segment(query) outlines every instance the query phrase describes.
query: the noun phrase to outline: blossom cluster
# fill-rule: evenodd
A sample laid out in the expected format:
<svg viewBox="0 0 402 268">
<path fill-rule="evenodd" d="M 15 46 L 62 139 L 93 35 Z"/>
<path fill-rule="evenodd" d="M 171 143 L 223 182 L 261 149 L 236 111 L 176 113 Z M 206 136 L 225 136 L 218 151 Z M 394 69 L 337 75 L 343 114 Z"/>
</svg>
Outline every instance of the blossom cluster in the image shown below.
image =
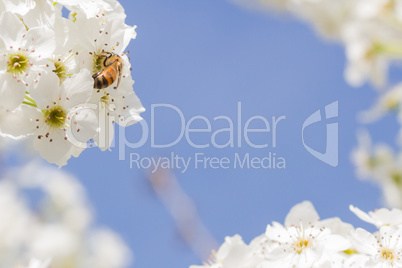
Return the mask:
<svg viewBox="0 0 402 268">
<path fill-rule="evenodd" d="M 125 50 L 132 39 L 136 37 L 135 27 L 125 24 L 125 11 L 117 0 L 77 1 L 62 1 L 43 0 L 39 1 L 15 0 L 1 0 L 0 6 L 0 136 L 16 139 L 25 139 L 49 162 L 60 166 L 65 165 L 71 156 L 77 157 L 84 149 L 94 144 L 103 150 L 110 148 L 113 137 L 113 126 L 115 122 L 123 126 L 128 126 L 141 120 L 140 113 L 144 111 L 140 101 L 134 92 L 129 59 Z"/>
<path fill-rule="evenodd" d="M 123 268 L 128 266 L 132 257 L 130 251 L 121 238 L 114 232 L 106 228 L 94 226 L 92 210 L 85 196 L 84 189 L 76 178 L 57 169 L 32 162 L 26 166 L 12 171 L 1 177 L 0 184 L 0 267 L 23 268 L 39 268 L 58 267 L 81 268 L 88 267 L 111 268 Z"/>
<path fill-rule="evenodd" d="M 366 213 L 351 205 L 349 209 L 362 220 L 374 225 L 378 230 L 373 233 L 361 228 L 355 228 L 350 224 L 343 222 L 338 218 L 329 218 L 322 221 L 310 201 L 305 201 L 294 206 L 287 215 L 284 224 L 274 222 L 267 226 L 265 234 L 260 235 L 247 244 L 242 239 L 239 235 L 227 237 L 217 252 L 213 252 L 212 259 L 200 266 L 190 266 L 190 268 L 212 267 L 217 268 L 272 268 L 293 267 L 298 268 L 325 267 L 402 267 L 402 210 L 396 209 L 389 210 L 384 208 L 372 212 Z"/>
<path fill-rule="evenodd" d="M 384 143 L 373 144 L 370 136 L 367 131 L 363 131 L 358 134 L 359 141 L 358 145 L 352 152 L 352 161 L 356 167 L 356 172 L 359 178 L 364 179 L 369 179 L 380 185 L 383 192 L 384 199 L 389 206 L 401 208 L 402 204 L 402 152 L 395 151 L 392 147 Z"/>
</svg>

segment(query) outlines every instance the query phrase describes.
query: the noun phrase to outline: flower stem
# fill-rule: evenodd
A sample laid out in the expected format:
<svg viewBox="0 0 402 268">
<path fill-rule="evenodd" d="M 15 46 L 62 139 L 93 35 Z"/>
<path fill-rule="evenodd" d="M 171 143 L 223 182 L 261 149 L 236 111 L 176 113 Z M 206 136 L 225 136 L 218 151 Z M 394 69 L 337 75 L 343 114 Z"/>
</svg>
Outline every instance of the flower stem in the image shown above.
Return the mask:
<svg viewBox="0 0 402 268">
<path fill-rule="evenodd" d="M 33 107 L 37 108 L 37 105 L 26 101 L 23 101 L 22 103 Z"/>
<path fill-rule="evenodd" d="M 37 105 L 34 99 L 33 99 L 26 94 L 30 94 L 26 91 L 25 99 L 31 103 L 31 106 L 37 107 Z"/>
</svg>

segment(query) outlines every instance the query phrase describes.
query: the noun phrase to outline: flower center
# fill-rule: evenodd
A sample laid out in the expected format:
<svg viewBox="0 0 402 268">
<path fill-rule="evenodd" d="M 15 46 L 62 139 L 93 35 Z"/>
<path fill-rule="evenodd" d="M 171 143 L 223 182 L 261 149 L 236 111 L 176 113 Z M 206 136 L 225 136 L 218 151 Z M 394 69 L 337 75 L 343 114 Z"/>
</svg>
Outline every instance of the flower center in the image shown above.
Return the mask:
<svg viewBox="0 0 402 268">
<path fill-rule="evenodd" d="M 8 54 L 7 67 L 7 72 L 9 72 L 16 76 L 17 76 L 27 71 L 30 65 L 28 56 L 25 53 L 19 52 L 15 53 L 10 53 Z"/>
<path fill-rule="evenodd" d="M 370 169 L 374 169 L 377 165 L 377 161 L 376 157 L 372 156 L 370 156 L 367 160 L 367 165 Z"/>
<path fill-rule="evenodd" d="M 105 91 L 104 94 L 100 99 L 100 102 L 105 105 L 108 105 L 109 103 L 109 98 L 110 100 L 109 95 L 109 93 L 108 95 Z"/>
<path fill-rule="evenodd" d="M 100 56 L 101 55 L 95 54 L 93 56 L 94 65 L 93 66 L 93 72 L 94 74 L 99 72 L 100 71 L 104 68 L 104 64 L 103 63 L 105 58 Z"/>
<path fill-rule="evenodd" d="M 395 10 L 395 5 L 396 5 L 394 0 L 389 0 L 386 4 L 385 2 L 382 8 L 382 10 L 384 13 L 388 13 L 387 12 Z"/>
<path fill-rule="evenodd" d="M 54 62 L 55 70 L 52 71 L 59 77 L 61 83 L 68 77 L 66 68 L 65 67 L 62 61 L 56 61 Z"/>
<path fill-rule="evenodd" d="M 45 123 L 51 128 L 63 128 L 65 124 L 67 114 L 63 108 L 60 105 L 56 105 L 51 108 L 43 110 L 42 111 L 43 114 L 45 119 Z"/>
<path fill-rule="evenodd" d="M 384 260 L 392 260 L 394 259 L 394 255 L 392 251 L 390 249 L 384 248 L 383 250 L 382 248 L 381 255 Z"/>
<path fill-rule="evenodd" d="M 310 241 L 308 239 L 300 238 L 294 243 L 294 247 L 297 253 L 300 254 L 303 250 L 312 246 Z"/>
<path fill-rule="evenodd" d="M 395 98 L 391 98 L 385 101 L 387 102 L 385 103 L 386 107 L 390 110 L 395 110 L 397 109 L 399 105 L 399 101 Z"/>
<path fill-rule="evenodd" d="M 392 180 L 396 185 L 401 186 L 402 186 L 402 174 L 395 172 L 394 172 L 390 174 Z"/>
</svg>

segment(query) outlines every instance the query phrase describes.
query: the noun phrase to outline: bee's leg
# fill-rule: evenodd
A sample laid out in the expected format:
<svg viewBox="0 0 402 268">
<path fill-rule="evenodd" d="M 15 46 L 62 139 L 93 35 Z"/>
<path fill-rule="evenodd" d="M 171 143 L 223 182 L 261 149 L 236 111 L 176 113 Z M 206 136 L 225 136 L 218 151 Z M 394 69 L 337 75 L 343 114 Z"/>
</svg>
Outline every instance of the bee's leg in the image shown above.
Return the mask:
<svg viewBox="0 0 402 268">
<path fill-rule="evenodd" d="M 110 60 L 113 55 L 113 54 L 109 52 L 104 52 L 108 54 L 106 55 L 100 55 L 105 58 L 103 62 L 104 67 L 110 66 L 110 65 L 114 63 L 114 61 L 107 63 L 107 61 L 111 61 Z"/>
<path fill-rule="evenodd" d="M 122 67 L 122 64 L 118 63 L 118 69 L 117 67 L 118 71 L 118 80 L 116 88 L 116 90 L 119 85 L 121 80 Z"/>
<path fill-rule="evenodd" d="M 120 83 L 121 79 L 121 71 L 119 71 L 118 80 L 116 87 L 113 89 L 117 89 Z"/>
<path fill-rule="evenodd" d="M 97 55 L 99 59 L 100 58 L 104 58 L 102 62 L 103 67 L 102 65 L 101 67 L 103 68 L 106 67 L 106 62 L 109 56 L 107 55 L 99 54 L 101 55 Z M 97 66 L 99 66 L 98 64 Z"/>
</svg>

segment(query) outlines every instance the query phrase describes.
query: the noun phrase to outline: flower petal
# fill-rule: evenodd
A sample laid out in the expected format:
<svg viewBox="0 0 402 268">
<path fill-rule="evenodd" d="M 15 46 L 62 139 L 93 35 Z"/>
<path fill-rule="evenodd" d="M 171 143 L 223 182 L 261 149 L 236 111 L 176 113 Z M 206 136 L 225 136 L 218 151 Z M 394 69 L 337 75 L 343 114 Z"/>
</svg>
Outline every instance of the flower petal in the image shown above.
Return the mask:
<svg viewBox="0 0 402 268">
<path fill-rule="evenodd" d="M 114 112 L 120 115 L 117 121 L 118 124 L 122 126 L 129 126 L 142 120 L 140 113 L 144 112 L 145 110 L 136 94 L 133 91 L 133 93 L 125 97 L 123 105 L 119 105 L 119 109 Z"/>
<path fill-rule="evenodd" d="M 0 27 L 0 39 L 2 39 L 3 40 L 6 47 L 8 49 L 17 45 L 18 44 L 20 44 L 24 34 L 26 33 L 26 29 L 23 23 L 15 14 L 9 12 L 5 12 L 1 14 L 0 19 L 0 25 L 2 25 L 2 27 Z M 10 2 L 12 1 L 8 1 L 6 2 Z M 7 25 L 7 27 L 4 26 Z"/>
<path fill-rule="evenodd" d="M 268 238 L 273 241 L 276 241 L 282 243 L 286 243 L 290 241 L 290 236 L 288 231 L 285 227 L 280 224 L 276 222 L 273 222 L 272 225 L 268 225 L 265 233 Z"/>
<path fill-rule="evenodd" d="M 15 139 L 19 139 L 31 134 L 35 132 L 35 125 L 30 119 L 31 114 L 37 112 L 35 108 L 28 106 L 24 105 L 20 105 L 18 108 L 11 112 L 6 113 L 0 116 L 0 135 L 10 137 Z"/>
<path fill-rule="evenodd" d="M 81 143 L 85 143 L 95 136 L 97 133 L 98 124 L 98 120 L 95 111 L 89 108 L 85 107 L 78 110 L 74 112 L 71 116 L 70 114 L 71 122 L 70 124 L 71 128 L 68 132 L 68 136 L 67 136 L 70 141 L 75 141 Z"/>
<path fill-rule="evenodd" d="M 351 244 L 348 240 L 339 235 L 328 235 L 330 236 L 326 236 L 323 240 L 319 241 L 324 244 L 323 246 L 325 247 L 325 251 L 330 252 L 338 252 L 346 250 L 349 248 L 350 248 Z"/>
<path fill-rule="evenodd" d="M 11 111 L 16 108 L 23 102 L 25 96 L 25 92 L 26 86 L 22 82 L 18 82 L 17 79 L 12 78 L 11 74 L 2 72 L 4 73 L 0 73 L 0 114 L 7 111 Z"/>
<path fill-rule="evenodd" d="M 358 252 L 363 253 L 374 256 L 377 252 L 377 240 L 374 235 L 361 228 L 357 228 L 357 229 L 351 232 L 351 237 L 352 247 L 356 249 Z"/>
<path fill-rule="evenodd" d="M 58 164 L 58 165 L 66 163 L 66 157 L 69 158 L 68 153 L 73 145 L 68 141 L 64 139 L 66 133 L 61 129 L 54 129 L 51 134 L 46 139 L 46 133 L 42 133 L 42 138 L 34 137 L 33 144 L 34 148 L 38 151 L 40 155 L 50 163 Z"/>
<path fill-rule="evenodd" d="M 82 69 L 79 73 L 65 80 L 62 85 L 62 91 L 61 98 L 63 102 L 64 100 L 64 105 L 63 105 L 66 109 L 70 109 L 76 106 L 81 105 L 85 105 L 90 98 L 93 91 L 93 79 L 88 69 Z"/>
<path fill-rule="evenodd" d="M 51 1 L 37 1 L 36 4 L 35 8 L 31 10 L 24 17 L 24 23 L 25 23 L 31 27 L 46 25 L 52 28 L 55 24 L 55 14 L 57 14 L 55 7 Z"/>
<path fill-rule="evenodd" d="M 26 47 L 33 51 L 35 51 L 31 54 L 40 58 L 47 58 L 51 56 L 55 49 L 56 45 L 55 32 L 49 28 L 45 26 L 39 26 L 41 27 L 36 27 L 29 29 L 24 40 L 26 40 Z"/>
<path fill-rule="evenodd" d="M 319 216 L 314 207 L 310 201 L 305 201 L 296 205 L 291 209 L 286 217 L 285 222 L 285 226 L 289 227 L 289 226 L 302 224 L 303 226 L 307 226 L 319 220 Z"/>
<path fill-rule="evenodd" d="M 60 82 L 58 77 L 55 73 L 51 72 L 45 72 L 42 76 L 38 83 L 37 82 L 31 90 L 30 89 L 30 94 L 32 98 L 36 101 L 38 108 L 44 109 L 53 102 L 58 100 L 58 98 L 60 95 L 61 89 L 59 85 Z"/>
<path fill-rule="evenodd" d="M 107 112 L 102 106 L 99 110 L 98 116 L 98 124 L 99 129 L 98 130 L 98 134 L 94 137 L 94 141 L 96 145 L 100 149 L 103 151 L 109 149 L 112 145 L 114 138 L 114 125 L 112 122 L 113 119 L 109 116 L 107 116 Z"/>
<path fill-rule="evenodd" d="M 349 208 L 357 217 L 366 222 L 370 223 L 374 225 L 376 225 L 376 227 L 378 227 L 376 223 L 373 219 L 373 218 L 369 216 L 369 215 L 358 208 L 353 206 L 354 205 L 350 205 Z"/>
<path fill-rule="evenodd" d="M 11 11 L 10 12 L 19 14 L 23 16 L 24 15 L 34 8 L 36 6 L 36 2 L 32 0 L 14 0 L 12 1 L 3 1 L 5 7 L 7 11 Z M 1 25 L 6 25 L 4 24 L 0 24 Z"/>
</svg>

